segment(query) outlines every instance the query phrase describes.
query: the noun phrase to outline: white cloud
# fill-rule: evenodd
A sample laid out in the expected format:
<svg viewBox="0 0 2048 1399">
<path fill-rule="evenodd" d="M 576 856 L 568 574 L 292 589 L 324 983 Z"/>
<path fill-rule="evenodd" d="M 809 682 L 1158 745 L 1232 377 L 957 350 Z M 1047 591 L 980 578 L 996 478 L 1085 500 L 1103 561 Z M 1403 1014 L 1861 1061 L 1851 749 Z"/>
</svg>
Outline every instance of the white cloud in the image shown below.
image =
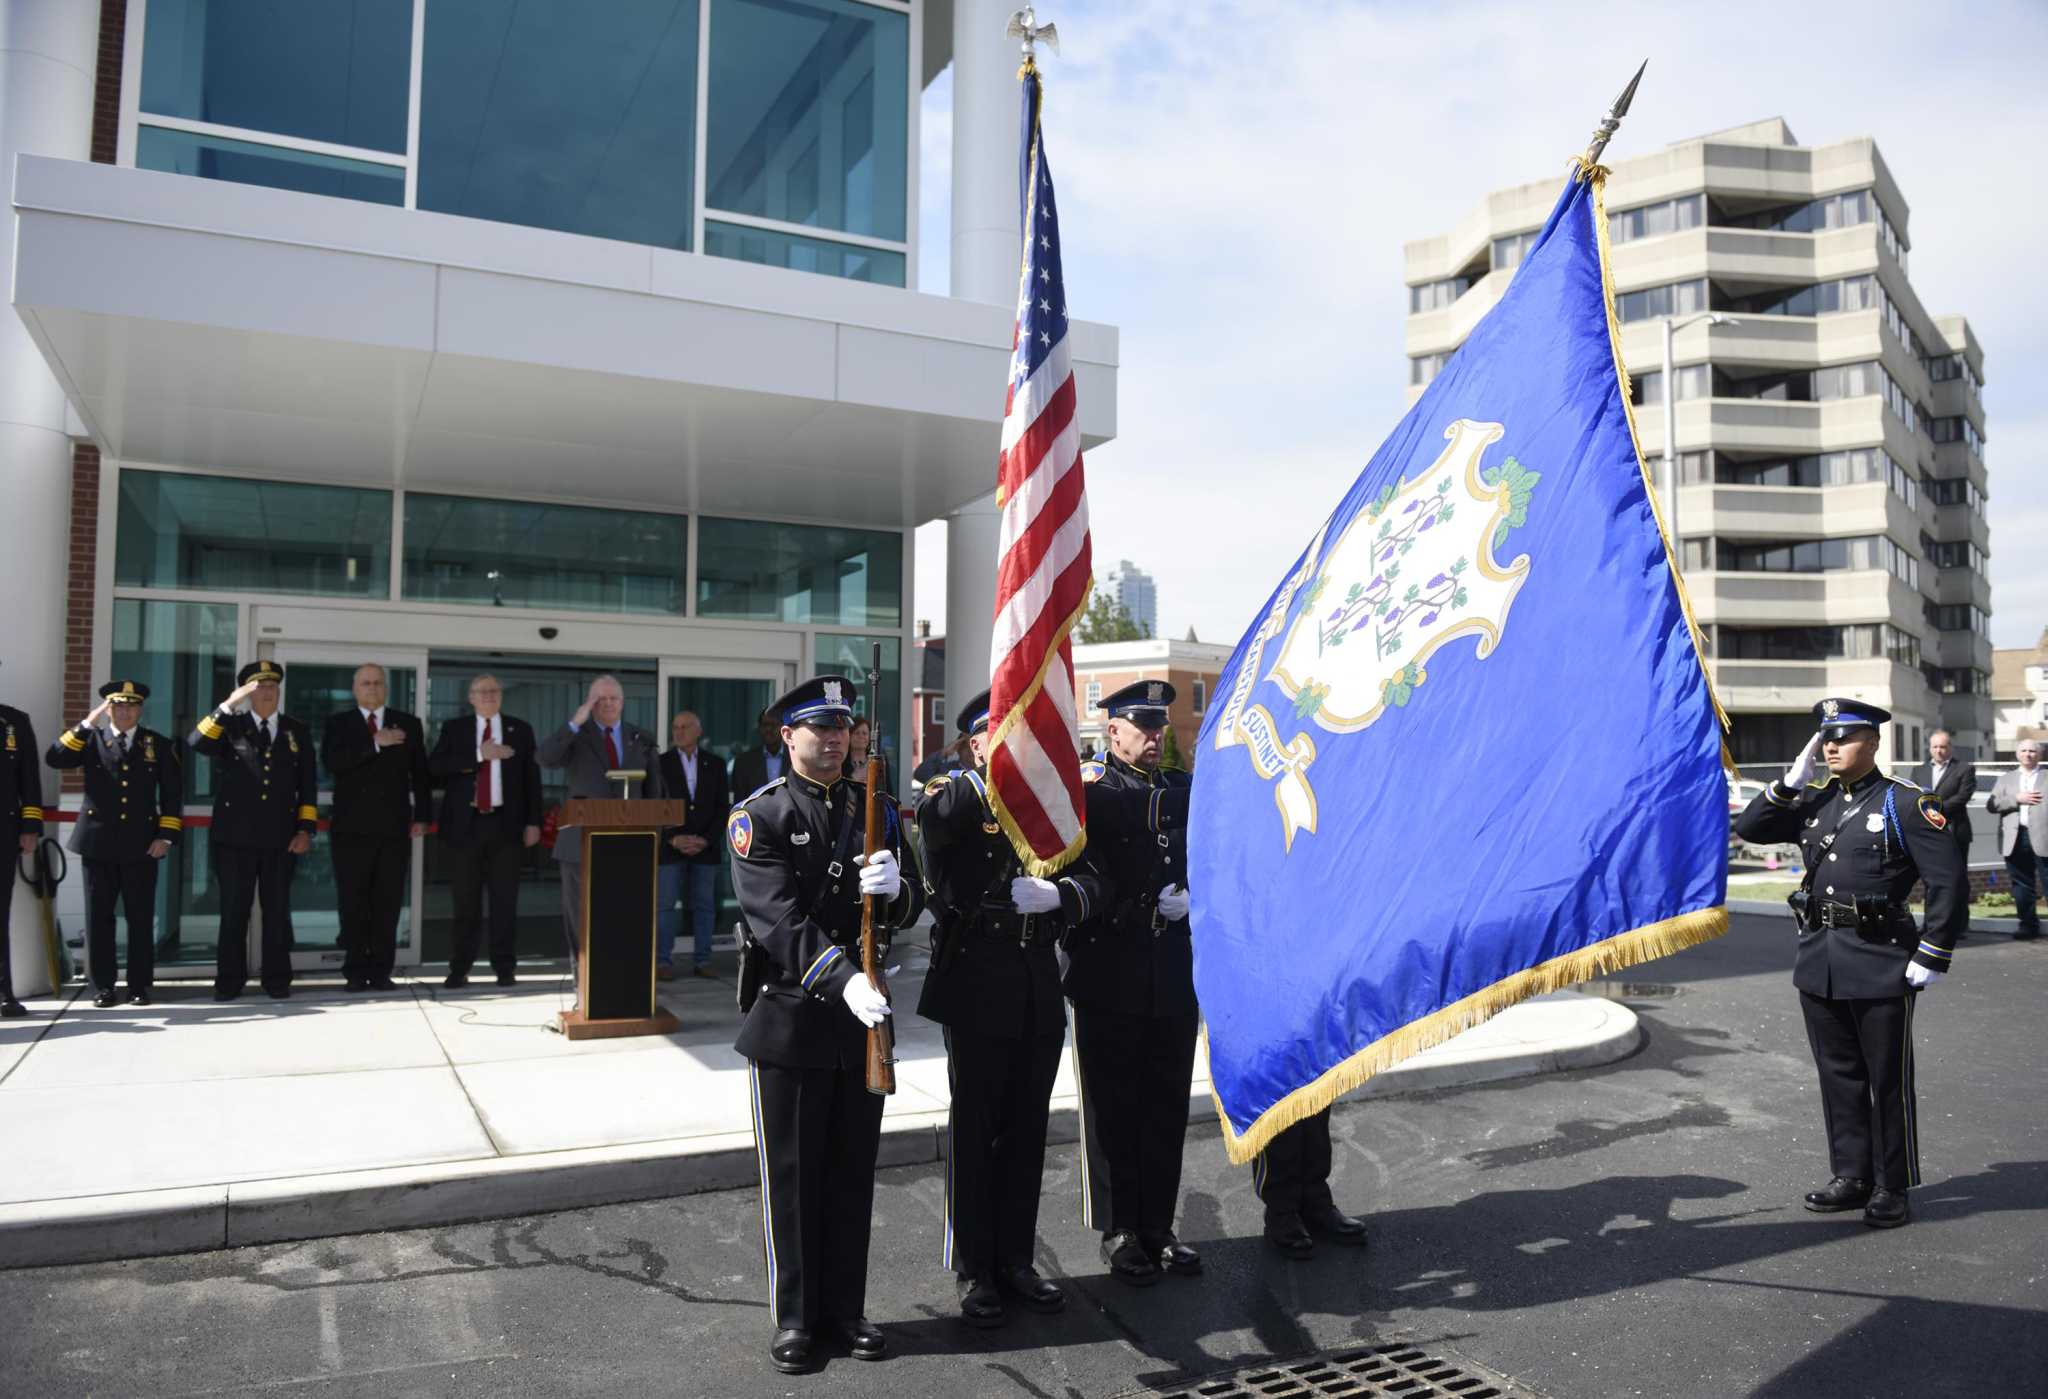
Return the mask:
<svg viewBox="0 0 2048 1399">
<path fill-rule="evenodd" d="M 1995 625 L 1999 645 L 2031 644 L 2048 618 L 2048 571 L 2030 563 L 2048 529 L 2048 419 L 2031 404 L 2048 363 L 2048 296 L 2036 253 L 2048 208 L 2033 160 L 2048 118 L 2034 63 L 2048 47 L 2048 12 L 2035 5 L 1810 7 L 1740 3 L 1606 12 L 1577 5 L 1372 6 L 1308 0 L 1079 0 L 1044 12 L 1061 24 L 1063 55 L 1046 62 L 1048 147 L 1060 185 L 1070 301 L 1079 315 L 1121 327 L 1119 439 L 1088 458 L 1097 557 L 1130 557 L 1159 578 L 1162 632 L 1235 641 L 1281 572 L 1404 410 L 1402 243 L 1445 230 L 1492 189 L 1561 173 L 1642 56 L 1652 64 L 1611 154 L 1621 159 L 1710 131 L 1781 114 L 1805 143 L 1872 135 L 1911 204 L 1912 281 L 1931 313 L 1966 313 L 1986 351 Z M 950 96 L 935 86 L 926 101 L 923 285 L 944 290 L 933 260 L 945 235 L 944 145 Z M 943 539 L 933 526 L 919 537 L 920 615 L 942 610 Z"/>
</svg>

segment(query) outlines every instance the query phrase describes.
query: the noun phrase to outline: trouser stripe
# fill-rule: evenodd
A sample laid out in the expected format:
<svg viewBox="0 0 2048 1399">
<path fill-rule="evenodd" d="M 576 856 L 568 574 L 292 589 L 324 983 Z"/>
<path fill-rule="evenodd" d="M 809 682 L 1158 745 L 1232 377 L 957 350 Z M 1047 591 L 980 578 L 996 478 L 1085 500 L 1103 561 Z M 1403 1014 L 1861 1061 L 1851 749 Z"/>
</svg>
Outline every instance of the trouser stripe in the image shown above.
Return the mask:
<svg viewBox="0 0 2048 1399">
<path fill-rule="evenodd" d="M 1089 1136 L 1089 1110 L 1086 1077 L 1080 1045 L 1079 1006 L 1069 1002 L 1069 1011 L 1073 1026 L 1072 1037 L 1079 1131 L 1079 1170 L 1083 1221 L 1086 1227 L 1097 1228 L 1091 1165 L 1092 1160 Z"/>
<path fill-rule="evenodd" d="M 761 1194 L 761 1217 L 768 1302 L 772 1315 L 777 1305 L 777 1274 L 771 1202 L 771 1182 L 762 1112 L 758 1066 L 749 1061 L 749 1070 L 753 1125 L 756 1142 Z"/>
<path fill-rule="evenodd" d="M 1900 1105 L 1903 1128 L 1908 1183 L 1913 1186 L 1921 1184 L 1914 1078 L 1914 1061 L 1912 1023 L 1917 994 L 1909 994 L 1906 1000 L 1901 1057 Z"/>
<path fill-rule="evenodd" d="M 954 1119 L 958 1097 L 958 1087 L 951 1041 L 951 1030 L 948 1026 L 943 1032 L 947 1053 L 947 1067 L 949 1083 L 949 1107 L 947 1129 L 946 1165 L 944 1187 L 944 1211 L 942 1253 L 942 1266 L 951 1271 L 954 1265 L 954 1177 L 956 1157 L 956 1139 L 954 1131 Z"/>
</svg>

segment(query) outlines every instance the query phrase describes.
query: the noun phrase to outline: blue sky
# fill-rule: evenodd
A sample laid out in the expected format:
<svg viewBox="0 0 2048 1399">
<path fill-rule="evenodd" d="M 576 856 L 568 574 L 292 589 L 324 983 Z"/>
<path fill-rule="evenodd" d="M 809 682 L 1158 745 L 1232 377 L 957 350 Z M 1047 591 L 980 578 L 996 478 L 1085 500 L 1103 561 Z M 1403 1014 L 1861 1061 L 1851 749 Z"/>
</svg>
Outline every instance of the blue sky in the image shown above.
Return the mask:
<svg viewBox="0 0 2048 1399">
<path fill-rule="evenodd" d="M 1063 53 L 1046 61 L 1048 143 L 1060 189 L 1069 303 L 1076 315 L 1120 327 L 1119 438 L 1087 458 L 1097 574 L 1128 556 L 1158 578 L 1161 632 L 1231 642 L 1404 409 L 1402 243 L 1445 230 L 1490 190 L 1561 172 L 1639 60 L 1652 60 L 1634 108 L 1609 154 L 1622 159 L 1746 121 L 1781 115 L 1804 144 L 1872 136 L 1908 200 L 1912 282 L 1931 314 L 1966 314 L 1985 352 L 1994 639 L 2000 647 L 2031 645 L 2048 623 L 2048 284 L 2041 267 L 2048 185 L 2041 177 L 2048 99 L 2037 68 L 2048 47 L 2048 4 L 1819 6 L 1735 2 L 1619 11 L 1581 4 L 1373 4 L 1329 0 L 1050 0 L 1038 14 L 1059 24 Z M 924 98 L 920 285 L 947 290 L 950 73 Z M 943 622 L 944 534 L 930 525 L 918 537 L 918 614 Z"/>
</svg>

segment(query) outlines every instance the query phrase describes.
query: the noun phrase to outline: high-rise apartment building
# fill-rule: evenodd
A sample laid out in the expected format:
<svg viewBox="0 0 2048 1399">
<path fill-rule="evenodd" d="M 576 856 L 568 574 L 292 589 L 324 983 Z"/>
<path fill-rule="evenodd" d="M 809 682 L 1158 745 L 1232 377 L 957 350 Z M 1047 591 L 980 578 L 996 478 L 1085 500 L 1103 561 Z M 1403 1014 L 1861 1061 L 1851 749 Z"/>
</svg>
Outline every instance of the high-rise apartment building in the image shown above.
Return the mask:
<svg viewBox="0 0 2048 1399">
<path fill-rule="evenodd" d="M 1679 555 L 1718 691 L 1734 725 L 1729 743 L 1739 763 L 1775 763 L 1793 756 L 1813 730 L 1808 708 L 1825 695 L 1862 698 L 1893 711 L 1885 758 L 1897 764 L 1922 758 L 1930 731 L 1950 728 L 1963 754 L 1989 754 L 1992 740 L 1983 353 L 1964 317 L 1930 315 L 1908 279 L 1908 205 L 1871 138 L 1805 147 L 1775 118 L 1615 162 L 1606 193 L 1617 308 L 1644 447 L 1665 495 L 1661 321 L 1673 318 Z M 1406 245 L 1411 402 L 1501 296 L 1558 196 L 1559 176 L 1492 193 L 1451 231 Z"/>
<path fill-rule="evenodd" d="M 1104 585 L 1110 597 L 1136 622 L 1143 627 L 1148 638 L 1158 636 L 1156 586 L 1152 576 L 1128 560 L 1120 560 L 1117 566 L 1105 578 Z"/>
</svg>

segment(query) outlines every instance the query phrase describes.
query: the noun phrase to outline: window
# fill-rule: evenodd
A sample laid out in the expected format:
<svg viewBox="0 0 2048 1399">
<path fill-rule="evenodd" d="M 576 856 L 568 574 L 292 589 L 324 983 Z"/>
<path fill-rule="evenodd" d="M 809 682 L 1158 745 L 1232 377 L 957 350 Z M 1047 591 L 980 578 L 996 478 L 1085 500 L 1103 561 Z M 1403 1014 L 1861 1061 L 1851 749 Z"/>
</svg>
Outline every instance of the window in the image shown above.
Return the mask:
<svg viewBox="0 0 2048 1399">
<path fill-rule="evenodd" d="M 1942 694 L 1990 694 L 1990 675 L 1984 671 L 1968 667 L 1939 667 L 1930 664 L 1923 666 L 1923 674 L 1930 688 Z"/>
<path fill-rule="evenodd" d="M 1440 373 L 1454 352 L 1444 352 L 1411 357 L 1409 382 L 1411 386 L 1426 386 Z"/>
<path fill-rule="evenodd" d="M 426 6 L 421 63 L 419 208 L 682 250 L 692 246 L 699 28 L 698 0 L 540 0 L 434 0 Z"/>
<path fill-rule="evenodd" d="M 275 5 L 233 0 L 152 0 L 146 11 L 135 158 L 139 167 L 389 204 L 403 203 L 412 43 L 412 0 L 330 0 L 318 5 Z M 348 148 L 354 158 L 303 148 L 308 142 Z"/>
<path fill-rule="evenodd" d="M 1938 506 L 1964 506 L 1973 514 L 1980 518 L 1984 517 L 1985 495 L 1974 482 L 1966 478 L 1932 479 L 1927 484 L 1929 498 Z"/>
<path fill-rule="evenodd" d="M 1609 236 L 1612 243 L 1622 243 L 1645 237 L 1658 236 L 1698 227 L 1704 223 L 1704 196 L 1695 194 L 1633 209 L 1609 214 Z"/>
<path fill-rule="evenodd" d="M 1984 449 L 1984 438 L 1971 419 L 1962 415 L 1940 417 L 1929 417 L 1928 424 L 1931 438 L 1938 444 L 1961 442 L 1967 445 L 1970 450 L 1981 457 Z"/>
<path fill-rule="evenodd" d="M 1681 571 L 1707 571 L 1715 568 L 1716 540 L 1711 537 L 1686 537 L 1681 540 Z"/>
<path fill-rule="evenodd" d="M 1969 364 L 1966 356 L 1960 353 L 1930 356 L 1926 361 L 1926 369 L 1932 382 L 1962 381 L 1972 397 L 1977 396 L 1981 391 L 1981 382 Z"/>
<path fill-rule="evenodd" d="M 906 285 L 907 257 L 901 252 L 868 248 L 759 228 L 707 221 L 705 231 L 705 250 L 709 255 L 899 287 Z"/>
<path fill-rule="evenodd" d="M 855 685 L 854 706 L 857 712 L 868 713 L 868 673 L 872 657 L 872 643 L 881 642 L 881 670 L 879 690 L 879 711 L 884 721 L 878 726 L 883 754 L 891 758 L 901 750 L 896 732 L 900 701 L 902 639 L 895 635 L 843 635 L 821 634 L 816 637 L 813 660 L 818 673 L 844 675 Z M 891 777 L 908 777 L 908 767 Z"/>
<path fill-rule="evenodd" d="M 928 703 L 929 722 L 934 725 L 944 726 L 945 721 L 945 701 L 943 696 L 936 695 L 929 698 Z"/>
<path fill-rule="evenodd" d="M 1496 270 L 1518 266 L 1532 248 L 1540 230 L 1528 231 L 1493 239 L 1491 247 L 1491 267 Z"/>
<path fill-rule="evenodd" d="M 1751 628 L 1722 624 L 1717 627 L 1717 655 L 1720 659 L 1804 661 L 1810 662 L 1834 659 L 1873 659 L 1881 656 L 1918 668 L 1919 662 L 1918 639 L 1889 623 L 1835 626 Z"/>
<path fill-rule="evenodd" d="M 1923 604 L 1923 615 L 1930 625 L 1941 631 L 1967 631 L 1980 636 L 1989 636 L 1989 615 L 1972 604 L 1940 604 L 1928 601 Z"/>
<path fill-rule="evenodd" d="M 117 587 L 177 588 L 231 592 L 296 593 L 383 598 L 388 596 L 392 510 L 390 492 L 234 478 L 124 469 L 119 473 L 114 580 Z"/>
<path fill-rule="evenodd" d="M 1716 551 L 1719 569 L 1734 572 L 1777 572 L 1810 573 L 1882 569 L 1916 590 L 1919 583 L 1919 562 L 1909 551 L 1887 536 L 1865 536 L 1848 538 L 1749 544 L 1720 539 Z"/>
<path fill-rule="evenodd" d="M 1086 682 L 1084 710 L 1088 712 L 1092 712 L 1099 708 L 1102 694 L 1102 686 L 1100 681 L 1092 680 Z"/>
<path fill-rule="evenodd" d="M 706 155 L 707 209 L 904 243 L 907 218 L 909 16 L 902 13 L 844 0 L 712 0 Z"/>
<path fill-rule="evenodd" d="M 713 518 L 698 522 L 697 614 L 704 617 L 872 627 L 900 627 L 903 536 L 900 532 Z"/>
<path fill-rule="evenodd" d="M 1676 401 L 1710 396 L 1716 389 L 1716 376 L 1710 365 L 1680 366 L 1674 370 L 1673 388 Z M 1631 376 L 1631 402 L 1637 405 L 1661 406 L 1663 399 L 1663 375 L 1661 370 L 1653 370 Z"/>
<path fill-rule="evenodd" d="M 1715 467 L 1715 479 L 1723 484 L 1755 486 L 1818 487 L 1882 481 L 1910 507 L 1916 506 L 1919 492 L 1918 481 L 1882 448 L 1869 448 L 1790 458 L 1739 461 L 1722 456 Z"/>
<path fill-rule="evenodd" d="M 1826 196 L 1809 202 L 1738 215 L 1716 215 L 1713 221 L 1721 226 L 1750 228 L 1786 232 L 1815 232 L 1874 223 L 1878 226 L 1879 242 L 1904 269 L 1909 250 L 1870 190 L 1858 190 Z"/>
<path fill-rule="evenodd" d="M 1670 315 L 1682 315 L 1705 310 L 1708 306 L 1708 282 L 1701 278 L 1619 294 L 1616 299 L 1617 317 L 1623 324 Z"/>
<path fill-rule="evenodd" d="M 1917 358 L 1922 357 L 1922 342 L 1876 276 L 1867 274 L 1793 289 L 1780 289 L 1731 300 L 1725 309 L 1745 315 L 1780 315 L 1805 317 L 1876 309 L 1884 326 Z"/>
<path fill-rule="evenodd" d="M 1191 697 L 1192 713 L 1198 717 L 1206 711 L 1207 689 L 1207 680 L 1202 678 L 1195 678 L 1191 686 Z"/>
<path fill-rule="evenodd" d="M 1985 555 L 1973 542 L 1967 541 L 1942 542 L 1937 541 L 1927 544 L 1928 561 L 1937 568 L 1965 568 L 1982 573 L 1985 568 Z"/>
<path fill-rule="evenodd" d="M 1472 278 L 1460 276 L 1431 282 L 1410 288 L 1410 314 L 1436 310 L 1451 306 L 1472 286 Z"/>
<path fill-rule="evenodd" d="M 403 595 L 412 600 L 627 613 L 683 613 L 685 596 L 687 523 L 682 516 L 409 492 L 405 500 Z"/>
</svg>

